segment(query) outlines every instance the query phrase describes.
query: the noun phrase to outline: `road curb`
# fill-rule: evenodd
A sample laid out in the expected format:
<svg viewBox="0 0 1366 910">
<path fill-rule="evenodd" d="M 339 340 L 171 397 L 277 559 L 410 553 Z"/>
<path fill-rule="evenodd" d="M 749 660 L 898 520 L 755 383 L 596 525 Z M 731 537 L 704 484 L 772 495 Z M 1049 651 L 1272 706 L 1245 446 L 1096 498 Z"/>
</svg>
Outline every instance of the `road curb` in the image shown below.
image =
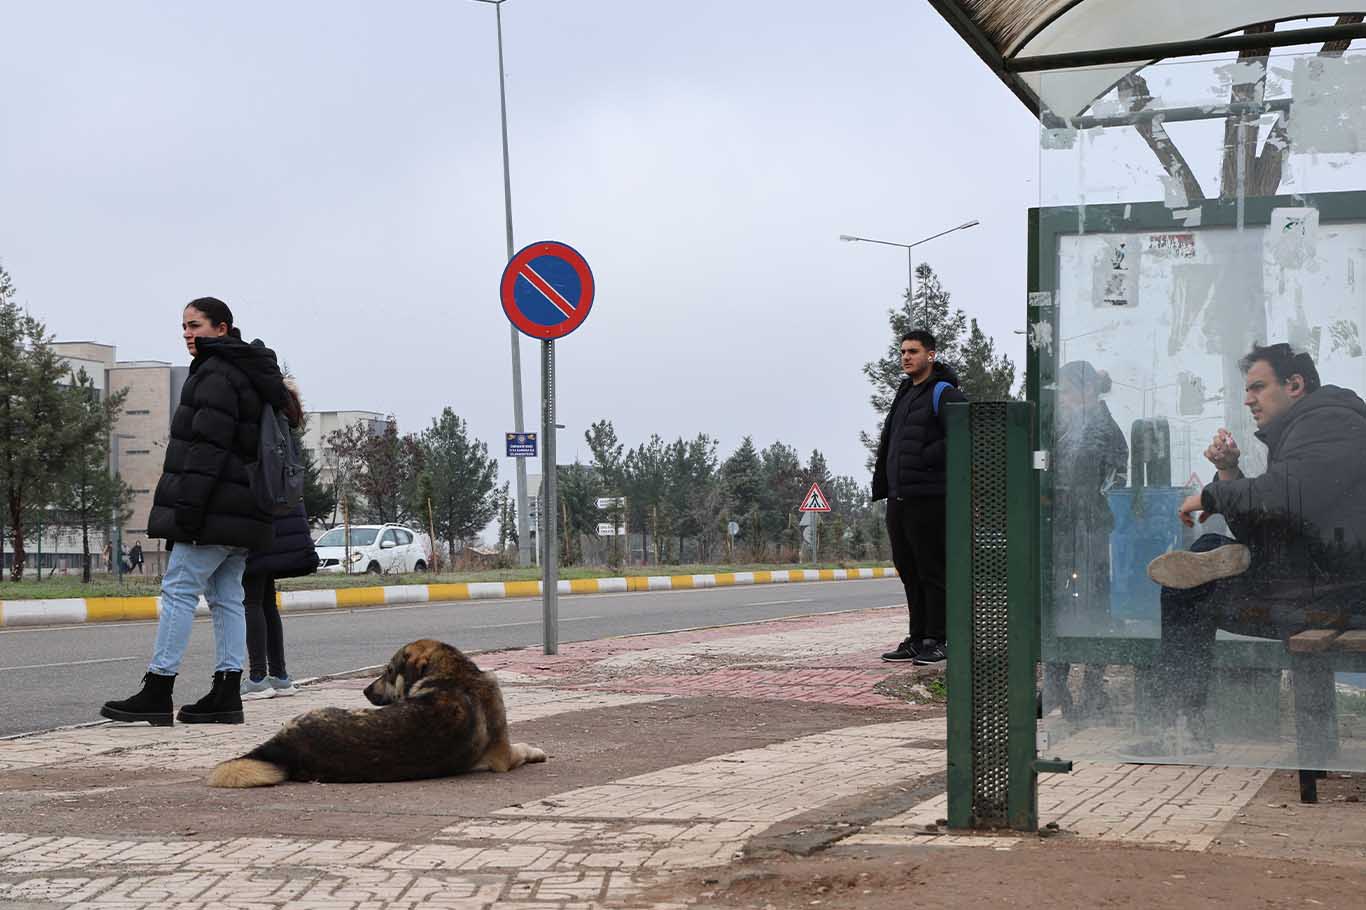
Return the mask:
<svg viewBox="0 0 1366 910">
<path fill-rule="evenodd" d="M 541 596 L 541 580 L 526 581 L 447 583 L 366 587 L 278 592 L 276 601 L 283 613 L 364 607 Z M 835 581 L 896 577 L 893 567 L 806 570 L 800 569 L 708 574 L 644 576 L 559 580 L 558 592 L 563 595 L 681 590 L 796 582 Z M 0 627 L 41 626 L 157 619 L 160 609 L 160 597 L 97 597 L 38 600 L 0 601 Z M 202 597 L 196 614 L 207 616 L 210 610 Z"/>
</svg>

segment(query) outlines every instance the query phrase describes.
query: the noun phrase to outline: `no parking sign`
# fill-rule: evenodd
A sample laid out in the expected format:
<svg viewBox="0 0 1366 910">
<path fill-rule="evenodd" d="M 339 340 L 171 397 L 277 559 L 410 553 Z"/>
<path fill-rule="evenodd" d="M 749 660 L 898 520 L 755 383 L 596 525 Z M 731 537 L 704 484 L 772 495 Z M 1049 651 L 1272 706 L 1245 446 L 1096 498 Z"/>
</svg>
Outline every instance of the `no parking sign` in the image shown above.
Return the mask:
<svg viewBox="0 0 1366 910">
<path fill-rule="evenodd" d="M 542 591 L 545 654 L 558 652 L 558 566 L 556 537 L 557 481 L 555 402 L 555 340 L 570 334 L 583 323 L 592 307 L 595 288 L 592 272 L 583 256 L 566 244 L 554 241 L 541 241 L 522 248 L 507 264 L 500 283 L 500 299 L 506 315 L 516 329 L 542 343 L 542 407 L 543 521 L 538 533 L 538 549 L 542 555 Z M 513 455 L 514 434 L 509 434 L 509 458 Z"/>
<path fill-rule="evenodd" d="M 513 325 L 524 334 L 542 341 L 558 339 L 572 332 L 583 323 L 591 309 L 595 290 L 592 272 L 583 256 L 566 244 L 554 241 L 541 241 L 525 247 L 510 260 L 503 274 L 500 286 L 500 296 L 505 313 Z"/>
</svg>

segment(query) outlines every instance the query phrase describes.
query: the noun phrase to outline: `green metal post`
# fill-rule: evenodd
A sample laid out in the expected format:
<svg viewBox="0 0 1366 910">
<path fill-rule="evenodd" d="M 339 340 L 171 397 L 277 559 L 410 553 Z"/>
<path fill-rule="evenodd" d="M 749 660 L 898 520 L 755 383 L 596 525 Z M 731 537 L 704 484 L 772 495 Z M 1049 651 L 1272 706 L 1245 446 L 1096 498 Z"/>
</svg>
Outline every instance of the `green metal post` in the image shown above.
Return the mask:
<svg viewBox="0 0 1366 910">
<path fill-rule="evenodd" d="M 1038 657 L 1038 486 L 1033 461 L 1032 406 L 1017 401 L 947 405 L 945 412 L 948 434 L 947 519 L 948 692 L 948 819 L 951 827 L 1036 829 L 1036 668 Z"/>
<path fill-rule="evenodd" d="M 971 490 L 971 436 L 969 424 L 969 406 L 949 403 L 944 409 L 947 431 L 946 549 L 947 555 L 946 590 L 948 654 L 946 672 L 948 695 L 948 762 L 947 771 L 948 821 L 951 828 L 967 828 L 973 825 L 972 655 L 972 576 L 969 555 L 972 547 Z"/>
<path fill-rule="evenodd" d="M 1039 658 L 1038 513 L 1038 474 L 1033 465 L 1033 407 L 1027 403 L 1007 403 L 1007 488 L 1010 492 L 1010 504 L 1007 512 L 1008 566 L 1008 593 L 1009 763 L 1008 814 L 1010 827 L 1024 831 L 1037 831 L 1037 774 L 1034 764 L 1037 744 L 1036 669 Z"/>
</svg>

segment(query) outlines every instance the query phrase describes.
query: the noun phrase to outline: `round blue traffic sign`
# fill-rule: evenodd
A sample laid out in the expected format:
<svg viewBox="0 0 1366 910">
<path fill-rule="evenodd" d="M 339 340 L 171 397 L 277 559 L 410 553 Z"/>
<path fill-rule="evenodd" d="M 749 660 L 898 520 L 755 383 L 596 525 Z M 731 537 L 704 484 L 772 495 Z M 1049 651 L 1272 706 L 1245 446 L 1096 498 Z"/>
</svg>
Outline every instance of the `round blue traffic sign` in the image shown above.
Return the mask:
<svg viewBox="0 0 1366 910">
<path fill-rule="evenodd" d="M 569 245 L 553 241 L 541 241 L 525 247 L 510 260 L 503 274 L 500 286 L 500 296 L 504 311 L 514 326 L 528 336 L 542 340 L 553 340 L 567 335 L 582 324 L 591 309 L 595 287 L 592 273 L 585 259 Z"/>
</svg>

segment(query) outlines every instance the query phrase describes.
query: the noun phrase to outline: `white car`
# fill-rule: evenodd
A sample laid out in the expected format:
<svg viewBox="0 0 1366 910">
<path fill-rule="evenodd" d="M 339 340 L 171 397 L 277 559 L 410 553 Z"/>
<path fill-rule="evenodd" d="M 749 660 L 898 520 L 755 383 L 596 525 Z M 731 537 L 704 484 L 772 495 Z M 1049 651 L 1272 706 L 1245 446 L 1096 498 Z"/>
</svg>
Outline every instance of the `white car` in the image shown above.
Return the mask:
<svg viewBox="0 0 1366 910">
<path fill-rule="evenodd" d="M 319 573 L 374 574 L 397 574 L 426 571 L 429 559 L 423 535 L 401 526 L 385 524 L 381 525 L 351 525 L 350 531 L 349 564 L 345 530 L 341 527 L 334 528 L 321 535 L 315 542 L 319 560 Z"/>
</svg>

